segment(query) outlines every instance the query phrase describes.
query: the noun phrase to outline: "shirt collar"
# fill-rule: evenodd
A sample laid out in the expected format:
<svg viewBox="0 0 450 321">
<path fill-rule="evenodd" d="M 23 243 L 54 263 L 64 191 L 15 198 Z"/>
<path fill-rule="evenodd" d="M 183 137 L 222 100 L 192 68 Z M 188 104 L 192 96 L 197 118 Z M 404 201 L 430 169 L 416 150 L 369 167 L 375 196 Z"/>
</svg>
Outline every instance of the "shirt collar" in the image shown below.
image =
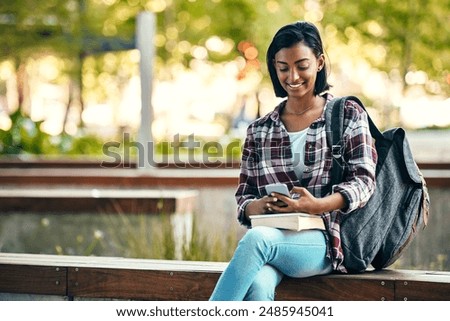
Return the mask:
<svg viewBox="0 0 450 321">
<path fill-rule="evenodd" d="M 283 100 L 273 111 L 270 115 L 269 115 L 273 122 L 277 123 L 281 122 L 281 112 L 285 106 L 287 100 Z"/>
</svg>

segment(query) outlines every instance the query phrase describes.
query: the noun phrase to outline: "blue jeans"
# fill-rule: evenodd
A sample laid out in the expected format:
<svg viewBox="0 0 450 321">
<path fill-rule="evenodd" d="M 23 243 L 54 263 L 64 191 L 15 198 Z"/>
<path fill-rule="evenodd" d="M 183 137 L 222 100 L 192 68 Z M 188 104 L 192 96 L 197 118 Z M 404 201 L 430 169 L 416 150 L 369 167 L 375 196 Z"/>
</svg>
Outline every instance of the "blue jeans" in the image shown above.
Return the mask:
<svg viewBox="0 0 450 321">
<path fill-rule="evenodd" d="M 327 242 L 322 230 L 307 230 L 298 232 L 267 227 L 256 227 L 249 230 L 240 241 L 231 261 L 220 277 L 210 298 L 211 301 L 231 301 L 244 300 L 263 301 L 274 300 L 276 286 L 281 282 L 283 275 L 291 277 L 302 278 L 317 275 L 330 273 L 332 269 L 330 259 L 326 257 L 327 253 Z"/>
</svg>

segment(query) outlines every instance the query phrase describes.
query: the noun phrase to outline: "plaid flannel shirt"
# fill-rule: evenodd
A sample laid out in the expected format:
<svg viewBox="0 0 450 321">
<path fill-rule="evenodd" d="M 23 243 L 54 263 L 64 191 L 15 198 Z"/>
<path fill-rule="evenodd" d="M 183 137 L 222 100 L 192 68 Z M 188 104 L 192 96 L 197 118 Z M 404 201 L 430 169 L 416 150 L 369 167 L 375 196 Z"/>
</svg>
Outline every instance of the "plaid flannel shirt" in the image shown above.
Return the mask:
<svg viewBox="0 0 450 321">
<path fill-rule="evenodd" d="M 266 195 L 264 186 L 271 183 L 286 183 L 289 189 L 295 186 L 304 186 L 316 197 L 323 197 L 331 193 L 340 192 L 346 201 L 346 208 L 322 214 L 327 230 L 326 236 L 329 244 L 329 254 L 334 270 L 346 272 L 343 262 L 344 257 L 340 240 L 340 215 L 347 215 L 356 209 L 365 205 L 373 193 L 375 186 L 375 174 L 377 155 L 369 128 L 366 112 L 355 101 L 348 101 L 344 109 L 344 133 L 343 137 L 344 177 L 343 182 L 331 187 L 331 166 L 332 162 L 331 149 L 327 142 L 325 126 L 325 107 L 321 116 L 312 123 L 308 129 L 304 153 L 305 153 L 304 163 L 305 167 L 301 181 L 297 177 L 295 173 L 289 136 L 280 118 L 280 112 L 287 101 L 283 101 L 271 112 L 253 122 L 247 129 L 247 137 L 244 144 L 238 188 L 235 195 L 238 206 L 238 220 L 249 228 L 251 224 L 244 214 L 246 206 L 253 200 Z M 327 101 L 331 100 L 332 96 L 327 94 Z"/>
</svg>

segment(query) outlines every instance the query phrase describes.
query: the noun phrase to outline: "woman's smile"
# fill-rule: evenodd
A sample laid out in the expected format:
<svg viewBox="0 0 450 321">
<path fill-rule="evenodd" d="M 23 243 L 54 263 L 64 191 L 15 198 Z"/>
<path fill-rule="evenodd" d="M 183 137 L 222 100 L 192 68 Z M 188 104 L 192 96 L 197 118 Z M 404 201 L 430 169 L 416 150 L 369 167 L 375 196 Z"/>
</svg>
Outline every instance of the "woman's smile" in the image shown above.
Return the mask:
<svg viewBox="0 0 450 321">
<path fill-rule="evenodd" d="M 300 83 L 287 83 L 287 86 L 293 89 L 296 89 L 300 87 L 306 83 L 304 82 Z"/>
</svg>

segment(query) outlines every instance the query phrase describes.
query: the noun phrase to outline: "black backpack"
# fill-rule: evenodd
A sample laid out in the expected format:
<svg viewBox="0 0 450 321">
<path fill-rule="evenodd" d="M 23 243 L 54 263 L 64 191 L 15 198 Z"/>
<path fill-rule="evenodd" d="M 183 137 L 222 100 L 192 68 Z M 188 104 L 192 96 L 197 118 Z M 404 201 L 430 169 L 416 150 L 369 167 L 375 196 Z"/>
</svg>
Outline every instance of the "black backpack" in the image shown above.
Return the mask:
<svg viewBox="0 0 450 321">
<path fill-rule="evenodd" d="M 413 158 L 405 132 L 402 128 L 393 128 L 381 133 L 368 114 L 369 125 L 371 134 L 375 141 L 375 145 L 378 155 L 378 160 L 376 168 L 376 190 L 366 205 L 347 215 L 342 215 L 340 228 L 341 238 L 341 244 L 344 254 L 344 265 L 350 273 L 357 273 L 365 271 L 371 265 L 376 269 L 382 269 L 388 267 L 397 260 L 419 231 L 427 226 L 430 199 L 424 178 Z M 344 108 L 346 100 L 353 100 L 365 109 L 364 105 L 357 97 L 347 96 L 348 97 L 335 98 L 327 104 L 326 113 L 326 123 L 327 139 L 332 148 L 333 164 L 331 174 L 331 185 L 337 184 L 342 181 L 343 174 L 341 146 L 343 132 Z"/>
</svg>

